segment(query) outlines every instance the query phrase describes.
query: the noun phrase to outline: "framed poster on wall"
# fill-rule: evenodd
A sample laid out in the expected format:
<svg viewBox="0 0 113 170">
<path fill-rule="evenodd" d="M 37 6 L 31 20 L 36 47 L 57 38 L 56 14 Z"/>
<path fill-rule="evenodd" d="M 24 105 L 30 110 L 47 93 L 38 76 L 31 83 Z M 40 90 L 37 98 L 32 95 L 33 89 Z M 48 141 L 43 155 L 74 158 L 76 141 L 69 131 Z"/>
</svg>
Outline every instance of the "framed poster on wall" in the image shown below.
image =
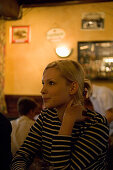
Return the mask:
<svg viewBox="0 0 113 170">
<path fill-rule="evenodd" d="M 11 42 L 14 43 L 29 43 L 30 39 L 30 27 L 28 26 L 12 26 L 11 31 Z"/>
<path fill-rule="evenodd" d="M 90 13 L 86 13 L 82 14 L 82 21 L 81 28 L 85 30 L 100 30 L 104 29 L 104 20 L 105 14 L 102 12 L 92 12 Z"/>
<path fill-rule="evenodd" d="M 86 77 L 92 80 L 113 80 L 113 41 L 88 41 L 84 42 L 78 42 L 78 60 L 82 65 L 83 66 L 85 71 Z"/>
</svg>

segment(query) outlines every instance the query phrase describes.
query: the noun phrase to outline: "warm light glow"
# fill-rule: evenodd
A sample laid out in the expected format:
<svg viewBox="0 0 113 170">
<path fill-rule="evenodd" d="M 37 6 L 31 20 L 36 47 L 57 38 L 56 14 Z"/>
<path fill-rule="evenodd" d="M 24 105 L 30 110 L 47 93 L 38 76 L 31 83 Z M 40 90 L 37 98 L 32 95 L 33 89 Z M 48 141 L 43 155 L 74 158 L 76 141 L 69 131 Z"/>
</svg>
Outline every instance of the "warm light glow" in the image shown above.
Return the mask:
<svg viewBox="0 0 113 170">
<path fill-rule="evenodd" d="M 103 62 L 108 63 L 113 63 L 113 57 L 108 57 L 110 58 L 107 57 L 102 59 L 105 61 Z"/>
<path fill-rule="evenodd" d="M 57 55 L 61 57 L 68 57 L 70 54 L 72 50 L 73 49 L 69 49 L 69 48 L 65 46 L 60 46 L 62 47 L 57 47 L 56 50 Z"/>
<path fill-rule="evenodd" d="M 80 49 L 81 50 L 88 49 L 89 48 L 86 44 L 85 46 L 81 46 Z"/>
</svg>

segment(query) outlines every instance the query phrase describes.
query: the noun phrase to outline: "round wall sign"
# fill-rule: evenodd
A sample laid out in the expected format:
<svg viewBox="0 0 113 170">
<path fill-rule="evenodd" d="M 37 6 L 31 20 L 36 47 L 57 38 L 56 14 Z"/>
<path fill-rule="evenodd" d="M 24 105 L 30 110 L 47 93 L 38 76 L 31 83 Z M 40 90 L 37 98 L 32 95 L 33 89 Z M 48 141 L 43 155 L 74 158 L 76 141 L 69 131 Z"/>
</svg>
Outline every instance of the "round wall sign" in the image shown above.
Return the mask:
<svg viewBox="0 0 113 170">
<path fill-rule="evenodd" d="M 54 28 L 50 30 L 47 32 L 47 40 L 54 41 L 59 41 L 65 37 L 65 33 L 63 29 L 58 28 Z"/>
</svg>

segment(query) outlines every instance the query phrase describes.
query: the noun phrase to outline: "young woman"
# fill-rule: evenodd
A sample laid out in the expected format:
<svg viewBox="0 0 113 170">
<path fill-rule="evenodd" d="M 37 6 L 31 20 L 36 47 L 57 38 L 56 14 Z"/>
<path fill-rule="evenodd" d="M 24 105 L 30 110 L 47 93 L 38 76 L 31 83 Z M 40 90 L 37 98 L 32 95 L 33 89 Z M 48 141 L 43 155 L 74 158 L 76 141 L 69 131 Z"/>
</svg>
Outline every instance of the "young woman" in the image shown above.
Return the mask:
<svg viewBox="0 0 113 170">
<path fill-rule="evenodd" d="M 70 60 L 59 60 L 49 64 L 45 69 L 43 75 L 42 81 L 43 87 L 41 91 L 42 96 L 44 109 L 35 123 L 32 127 L 24 143 L 14 157 L 12 163 L 12 170 L 19 169 L 28 169 L 29 166 L 34 156 L 35 155 L 41 153 L 42 159 L 52 165 L 52 169 L 72 169 L 77 170 L 90 169 L 106 169 L 106 160 L 108 148 L 108 140 L 109 130 L 106 118 L 97 113 L 93 112 L 89 110 L 85 110 L 84 105 L 84 88 L 85 81 L 84 72 L 80 64 L 74 61 Z"/>
</svg>

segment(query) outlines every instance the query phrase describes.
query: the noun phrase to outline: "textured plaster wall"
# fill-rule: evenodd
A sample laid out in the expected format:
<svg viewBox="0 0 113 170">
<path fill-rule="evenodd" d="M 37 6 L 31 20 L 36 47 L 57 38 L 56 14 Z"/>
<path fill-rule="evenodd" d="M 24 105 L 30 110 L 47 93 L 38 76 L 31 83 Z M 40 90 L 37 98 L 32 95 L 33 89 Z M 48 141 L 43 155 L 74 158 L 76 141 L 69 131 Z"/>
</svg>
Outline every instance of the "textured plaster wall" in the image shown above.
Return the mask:
<svg viewBox="0 0 113 170">
<path fill-rule="evenodd" d="M 6 44 L 5 67 L 5 94 L 23 94 L 36 95 L 40 95 L 42 74 L 44 68 L 49 62 L 60 59 L 55 52 L 55 48 L 59 45 L 65 44 L 74 49 L 71 55 L 68 59 L 77 60 L 77 45 L 78 41 L 88 41 L 109 40 L 113 40 L 113 2 L 104 3 L 96 3 L 80 5 L 72 5 L 49 7 L 40 7 L 32 8 L 28 9 L 28 8 L 23 9 L 23 14 L 22 19 L 18 20 L 6 21 Z M 105 12 L 105 26 L 104 30 L 90 30 L 86 31 L 81 29 L 81 17 L 84 12 Z M 22 44 L 13 44 L 10 42 L 11 38 L 10 31 L 11 26 L 21 26 L 23 25 L 29 25 L 31 29 L 31 39 L 30 43 Z M 62 40 L 56 42 L 52 42 L 46 39 L 46 35 L 48 31 L 53 28 L 60 28 L 65 31 L 66 35 Z M 111 83 L 99 83 L 107 86 L 113 88 Z"/>
</svg>

